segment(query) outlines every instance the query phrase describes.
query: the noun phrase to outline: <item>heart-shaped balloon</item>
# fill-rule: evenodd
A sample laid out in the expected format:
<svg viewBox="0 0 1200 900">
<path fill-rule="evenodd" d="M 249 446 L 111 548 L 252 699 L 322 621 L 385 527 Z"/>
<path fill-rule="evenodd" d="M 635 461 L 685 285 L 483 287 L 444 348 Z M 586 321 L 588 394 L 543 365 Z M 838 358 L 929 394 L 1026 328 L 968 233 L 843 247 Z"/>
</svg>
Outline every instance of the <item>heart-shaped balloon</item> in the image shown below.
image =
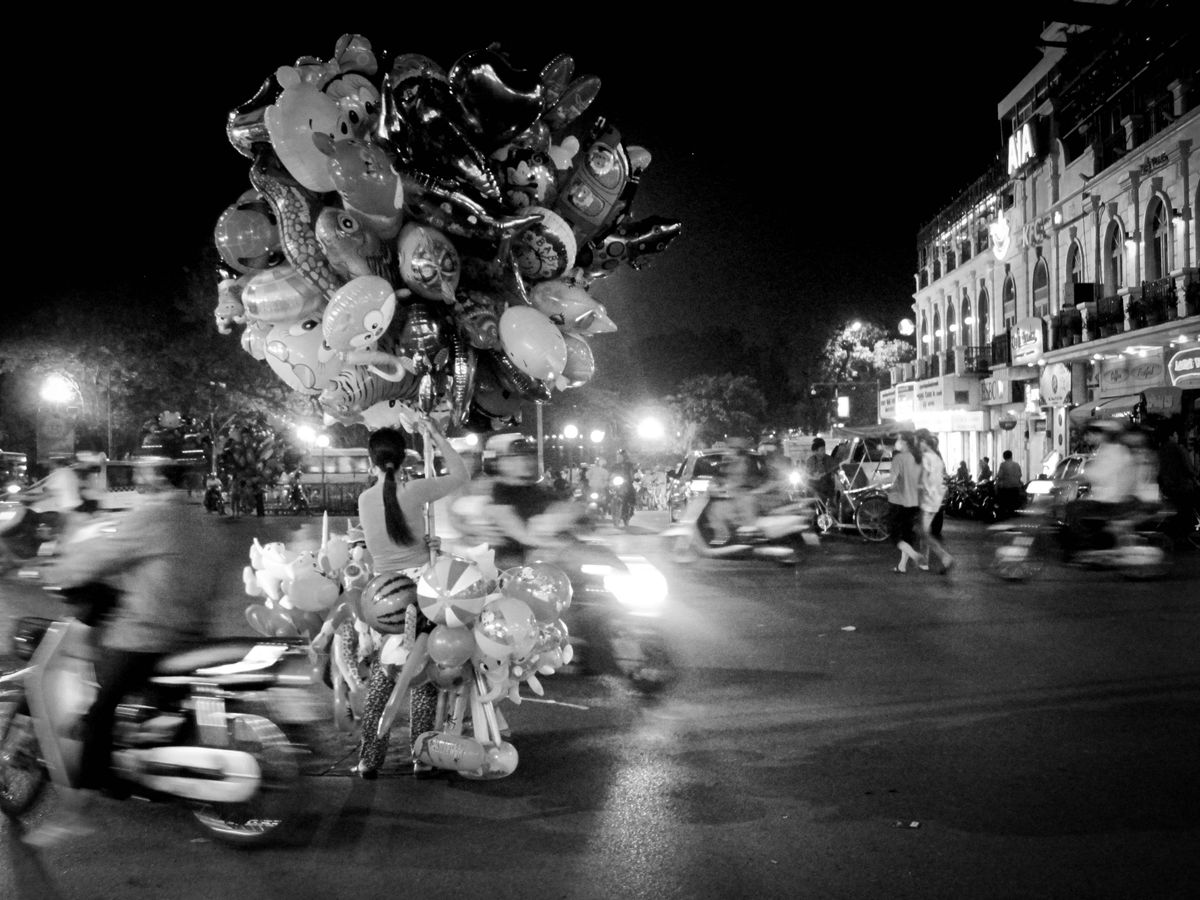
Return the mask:
<svg viewBox="0 0 1200 900">
<path fill-rule="evenodd" d="M 458 103 L 463 120 L 478 143 L 488 152 L 502 145 L 531 126 L 544 108 L 545 88 L 538 73 L 514 68 L 504 56 L 489 48 L 466 53 L 453 65 L 448 75 L 452 91 Z"/>
</svg>

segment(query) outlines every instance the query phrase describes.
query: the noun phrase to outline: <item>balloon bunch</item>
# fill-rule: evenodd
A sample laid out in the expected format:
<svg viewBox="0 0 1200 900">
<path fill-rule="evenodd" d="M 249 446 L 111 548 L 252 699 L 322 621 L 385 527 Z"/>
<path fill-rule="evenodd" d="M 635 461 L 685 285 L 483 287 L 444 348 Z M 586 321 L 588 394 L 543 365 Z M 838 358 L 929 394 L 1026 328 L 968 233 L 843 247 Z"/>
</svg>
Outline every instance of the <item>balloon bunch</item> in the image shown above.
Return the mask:
<svg viewBox="0 0 1200 900">
<path fill-rule="evenodd" d="M 588 337 L 617 329 L 588 288 L 623 264 L 640 269 L 680 233 L 680 222 L 659 217 L 630 220 L 631 202 L 651 154 L 626 143 L 606 118 L 588 112 L 601 86 L 596 76 L 574 77 L 574 59 L 560 54 L 537 72 L 519 69 L 495 46 L 465 53 L 447 70 L 422 54 L 402 53 L 381 64 L 366 37 L 347 34 L 340 38 L 329 61 L 306 57 L 278 69 L 249 101 L 229 113 L 226 131 L 232 146 L 252 161 L 248 189 L 219 217 L 213 237 L 224 264 L 214 316 L 222 334 L 241 326 L 241 346 L 294 390 L 315 397 L 330 420 L 382 424 L 377 411 L 403 405 L 448 412 L 453 425 L 484 431 L 515 425 L 522 400 L 541 400 L 591 380 L 595 367 Z"/>
</svg>

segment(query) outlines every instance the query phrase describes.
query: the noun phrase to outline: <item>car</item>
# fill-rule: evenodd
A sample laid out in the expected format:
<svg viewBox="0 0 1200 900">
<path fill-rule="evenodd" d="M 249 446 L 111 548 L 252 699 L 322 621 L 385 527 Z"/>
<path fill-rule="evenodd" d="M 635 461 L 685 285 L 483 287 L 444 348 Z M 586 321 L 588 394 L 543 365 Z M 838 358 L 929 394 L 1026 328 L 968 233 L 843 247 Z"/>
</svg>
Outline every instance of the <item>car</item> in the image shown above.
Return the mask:
<svg viewBox="0 0 1200 900">
<path fill-rule="evenodd" d="M 1054 508 L 1059 508 L 1071 501 L 1085 495 L 1089 491 L 1085 473 L 1088 465 L 1094 458 L 1094 454 L 1083 454 L 1075 453 L 1063 457 L 1048 477 L 1039 477 L 1028 482 L 1025 488 L 1026 503 L 1024 509 L 1027 513 L 1038 514 Z"/>
<path fill-rule="evenodd" d="M 706 492 L 713 479 L 719 474 L 724 463 L 736 453 L 745 452 L 750 458 L 754 467 L 756 481 L 763 481 L 767 476 L 767 463 L 763 454 L 752 451 L 740 451 L 728 446 L 691 451 L 669 475 L 667 504 L 671 522 L 677 522 L 690 501 L 698 494 Z"/>
</svg>

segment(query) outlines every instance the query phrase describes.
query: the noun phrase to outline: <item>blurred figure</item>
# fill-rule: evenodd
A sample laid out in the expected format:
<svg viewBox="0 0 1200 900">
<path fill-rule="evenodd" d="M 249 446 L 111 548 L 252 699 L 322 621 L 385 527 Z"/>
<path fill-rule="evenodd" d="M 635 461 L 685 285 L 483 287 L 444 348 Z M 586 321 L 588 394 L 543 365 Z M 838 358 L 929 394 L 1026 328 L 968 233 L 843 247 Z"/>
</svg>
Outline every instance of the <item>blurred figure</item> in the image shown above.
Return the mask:
<svg viewBox="0 0 1200 900">
<path fill-rule="evenodd" d="M 995 478 L 996 494 L 998 513 L 1001 518 L 1013 515 L 1022 504 L 1024 485 L 1023 475 L 1020 465 L 1015 461 L 1011 450 L 1004 450 L 1003 458 Z"/>
<path fill-rule="evenodd" d="M 970 481 L 971 477 L 965 460 L 961 460 L 957 468 L 954 477 L 954 478 L 961 482 L 966 483 Z"/>
<path fill-rule="evenodd" d="M 618 451 L 618 459 L 611 475 L 620 475 L 623 479 L 616 493 L 615 500 L 625 506 L 631 517 L 636 505 L 636 483 L 637 469 L 626 450 L 623 448 Z M 621 512 L 620 508 L 612 511 L 619 516 Z"/>
<path fill-rule="evenodd" d="M 115 605 L 104 614 L 96 641 L 95 673 L 100 690 L 81 722 L 83 744 L 81 790 L 61 793 L 63 802 L 59 814 L 25 839 L 32 845 L 46 847 L 93 830 L 87 812 L 96 789 L 120 790 L 110 779 L 111 738 L 116 707 L 123 697 L 148 678 L 158 660 L 164 655 L 184 649 L 202 640 L 208 631 L 217 585 L 217 570 L 196 560 L 197 550 L 206 543 L 202 517 L 188 502 L 184 467 L 148 464 L 135 470 L 137 489 L 144 499 L 120 519 L 114 534 L 105 533 L 64 545 L 62 556 L 52 565 L 48 578 L 67 588 L 102 582 L 120 592 Z"/>
<path fill-rule="evenodd" d="M 593 492 L 597 493 L 602 502 L 607 493 L 610 473 L 606 466 L 606 458 L 598 457 L 593 465 L 588 468 L 586 477 L 587 489 L 589 493 Z"/>
<path fill-rule="evenodd" d="M 739 442 L 731 442 L 734 450 L 723 462 L 710 490 L 717 489 L 709 506 L 709 521 L 713 528 L 715 545 L 725 544 L 732 540 L 738 528 L 752 525 L 757 516 L 757 498 L 752 492 L 756 485 L 755 472 L 750 455 Z"/>
<path fill-rule="evenodd" d="M 939 451 L 936 437 L 926 430 L 917 431 L 917 446 L 920 457 L 921 470 L 918 494 L 918 504 L 920 511 L 920 525 L 919 532 L 923 546 L 924 560 L 918 565 L 923 569 L 930 569 L 931 558 L 936 558 L 939 564 L 939 571 L 944 575 L 954 566 L 955 560 L 945 549 L 938 538 L 938 531 L 934 526 L 934 521 L 941 509 L 946 490 L 944 462 Z M 966 466 L 964 461 L 959 467 L 965 474 Z"/>
<path fill-rule="evenodd" d="M 447 496 L 467 483 L 470 476 L 465 462 L 433 420 L 423 418 L 416 423 L 425 440 L 432 443 L 446 464 L 446 475 L 408 480 L 405 476 L 407 441 L 399 428 L 382 428 L 370 433 L 368 450 L 377 481 L 358 497 L 359 522 L 375 575 L 399 572 L 416 581 L 430 560 L 437 538 L 426 533 L 425 505 Z M 378 724 L 396 680 L 390 669 L 377 658 L 372 666 L 362 721 L 357 773 L 364 779 L 375 779 L 386 755 L 390 735 L 377 735 Z M 412 689 L 410 696 L 410 745 L 422 732 L 433 729 L 438 691 L 436 685 L 428 682 Z M 431 632 L 434 626 L 414 604 L 407 614 L 416 618 L 413 637 Z M 414 774 L 423 774 L 431 768 L 414 760 Z"/>
<path fill-rule="evenodd" d="M 992 479 L 993 473 L 990 464 L 990 460 L 988 457 L 984 457 L 981 461 L 977 480 L 981 482 Z"/>
<path fill-rule="evenodd" d="M 1197 474 L 1187 453 L 1179 441 L 1178 430 L 1169 426 L 1161 426 L 1158 433 L 1157 460 L 1158 469 L 1157 479 L 1163 498 L 1175 508 L 1175 515 L 1168 523 L 1169 534 L 1179 547 L 1189 546 L 1185 539 L 1188 532 L 1193 526 L 1198 489 L 1197 484 Z"/>
<path fill-rule="evenodd" d="M 895 440 L 891 466 L 892 483 L 887 492 L 887 498 L 890 505 L 890 538 L 902 555 L 892 570 L 897 573 L 905 574 L 910 560 L 921 566 L 925 565 L 922 557 L 913 546 L 916 541 L 915 525 L 919 510 L 919 488 L 921 471 L 913 452 L 915 441 L 910 435 L 900 434 Z"/>
<path fill-rule="evenodd" d="M 791 477 L 793 470 L 791 460 L 785 454 L 781 445 L 777 443 L 768 443 L 760 446 L 760 450 L 764 455 L 766 474 L 764 482 L 753 489 L 757 499 L 757 511 L 759 515 L 765 514 L 786 504 L 792 491 Z"/>
<path fill-rule="evenodd" d="M 68 457 L 58 456 L 50 460 L 51 469 L 44 482 L 42 497 L 31 507 L 34 512 L 50 514 L 54 529 L 60 539 L 66 538 L 72 530 L 75 523 L 75 516 L 80 510 L 83 504 L 83 499 L 80 480 Z"/>
<path fill-rule="evenodd" d="M 835 474 L 837 470 L 838 461 L 826 453 L 826 442 L 820 437 L 813 439 L 810 456 L 805 462 L 806 479 L 809 490 L 819 498 L 828 508 L 832 507 L 836 489 Z"/>
<path fill-rule="evenodd" d="M 1065 511 L 1066 528 L 1064 537 L 1069 554 L 1084 545 L 1111 520 L 1126 510 L 1134 498 L 1137 481 L 1137 469 L 1133 455 L 1123 439 L 1123 427 L 1115 421 L 1104 419 L 1090 422 L 1085 430 L 1084 439 L 1096 455 L 1086 469 L 1084 476 L 1089 485 L 1089 496 L 1069 501 Z"/>
</svg>

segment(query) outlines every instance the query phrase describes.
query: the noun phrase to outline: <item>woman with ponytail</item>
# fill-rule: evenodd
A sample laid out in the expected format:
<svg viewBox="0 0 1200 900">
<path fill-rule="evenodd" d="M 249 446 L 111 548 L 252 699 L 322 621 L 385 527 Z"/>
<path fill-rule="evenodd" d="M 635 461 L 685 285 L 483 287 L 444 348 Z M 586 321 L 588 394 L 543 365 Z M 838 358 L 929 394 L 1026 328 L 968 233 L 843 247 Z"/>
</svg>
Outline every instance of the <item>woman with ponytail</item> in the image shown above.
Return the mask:
<svg viewBox="0 0 1200 900">
<path fill-rule="evenodd" d="M 430 560 L 430 543 L 434 536 L 426 534 L 424 505 L 445 497 L 467 483 L 470 477 L 466 464 L 434 422 L 426 419 L 419 423 L 425 440 L 431 442 L 446 464 L 446 475 L 408 480 L 403 470 L 408 446 L 402 431 L 390 427 L 372 432 L 367 445 L 377 481 L 359 496 L 358 507 L 360 523 L 375 575 L 398 572 L 416 580 Z M 358 772 L 364 779 L 376 777 L 386 755 L 388 735 L 376 736 L 378 724 L 396 677 L 378 658 L 372 667 L 363 714 Z M 429 682 L 412 689 L 410 704 L 410 740 L 433 727 L 438 690 Z M 418 634 L 431 632 L 433 624 L 411 603 L 405 618 L 409 646 Z M 429 769 L 414 762 L 415 775 Z M 381 644 L 382 636 L 371 633 L 372 643 Z"/>
</svg>

